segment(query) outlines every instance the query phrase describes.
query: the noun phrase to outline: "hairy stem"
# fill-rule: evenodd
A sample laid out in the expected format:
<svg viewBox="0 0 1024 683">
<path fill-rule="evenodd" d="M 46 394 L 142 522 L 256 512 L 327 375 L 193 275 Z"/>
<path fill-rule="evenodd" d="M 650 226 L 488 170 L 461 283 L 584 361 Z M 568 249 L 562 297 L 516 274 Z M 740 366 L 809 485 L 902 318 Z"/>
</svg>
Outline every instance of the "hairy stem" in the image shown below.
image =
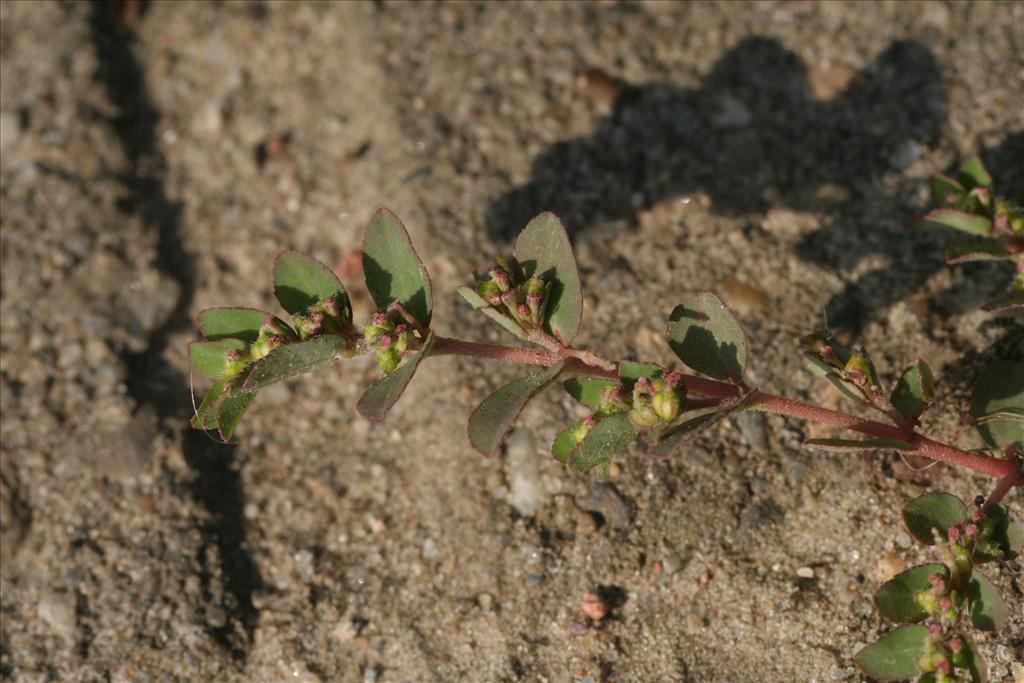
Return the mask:
<svg viewBox="0 0 1024 683">
<path fill-rule="evenodd" d="M 879 422 L 759 391 L 757 392 L 752 409 L 835 426 L 882 439 L 890 439 L 914 444 L 917 448 L 903 453 L 966 468 L 1001 479 L 1000 486 L 1006 485 L 1006 490 L 996 489 L 1000 499 L 1009 490 L 1024 483 L 1024 477 L 1017 471 L 1013 461 L 962 450 L 917 434 L 913 429 Z M 488 344 L 437 337 L 430 355 L 459 355 L 520 364 L 549 367 L 563 361 L 567 361 L 567 370 L 577 374 L 601 378 L 618 379 L 617 364 L 611 363 L 589 353 L 566 349 L 548 351 Z M 717 405 L 716 399 L 734 398 L 742 392 L 741 386 L 683 373 L 682 378 L 688 392 L 708 397 L 708 400 L 690 399 L 688 406 L 697 402 Z"/>
</svg>

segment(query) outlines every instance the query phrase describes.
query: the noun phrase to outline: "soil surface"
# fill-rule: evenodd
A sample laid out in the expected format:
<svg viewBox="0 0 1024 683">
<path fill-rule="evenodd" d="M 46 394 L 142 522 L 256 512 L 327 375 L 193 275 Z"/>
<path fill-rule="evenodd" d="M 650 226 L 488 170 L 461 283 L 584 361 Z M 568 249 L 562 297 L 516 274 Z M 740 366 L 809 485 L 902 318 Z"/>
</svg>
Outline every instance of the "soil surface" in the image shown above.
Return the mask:
<svg viewBox="0 0 1024 683">
<path fill-rule="evenodd" d="M 371 424 L 355 416 L 355 401 L 378 371 L 364 358 L 264 390 L 230 446 L 190 429 L 192 379 L 186 352 L 198 310 L 219 304 L 271 308 L 270 261 L 281 247 L 304 250 L 338 269 L 358 293 L 354 254 L 371 212 L 386 205 L 402 216 L 434 280 L 436 329 L 447 336 L 510 342 L 460 301 L 453 290 L 503 251 L 528 218 L 550 208 L 565 219 L 575 242 L 587 297 L 581 344 L 608 356 L 673 363 L 662 333 L 665 317 L 683 293 L 715 289 L 735 308 L 751 339 L 750 382 L 773 392 L 837 407 L 840 399 L 805 370 L 794 339 L 823 320 L 869 349 L 887 382 L 918 356 L 936 368 L 941 395 L 922 428 L 937 439 L 978 447 L 966 410 L 970 385 L 987 361 L 1022 357 L 1024 324 L 978 311 L 1010 278 L 998 263 L 947 268 L 941 256 L 955 235 L 904 229 L 904 221 L 927 205 L 926 177 L 980 152 L 1002 188 L 1024 187 L 1024 110 L 1021 103 L 1024 3 L 857 3 L 151 3 L 0 3 L 0 182 L 2 241 L 0 673 L 10 681 L 546 681 L 811 682 L 862 680 L 851 655 L 891 627 L 875 615 L 870 596 L 898 568 L 931 558 L 901 528 L 900 506 L 928 489 L 950 490 L 969 500 L 993 486 L 986 478 L 939 467 L 916 473 L 885 453 L 865 458 L 804 451 L 801 440 L 830 432 L 798 421 L 750 413 L 727 421 L 674 457 L 655 461 L 636 448 L 617 460 L 606 480 L 567 471 L 547 455 L 552 438 L 580 409 L 555 390 L 529 406 L 497 458 L 483 459 L 469 448 L 463 425 L 475 403 L 523 370 L 452 358 L 430 359 L 386 422 Z M 1008 681 L 1024 656 L 1020 559 L 988 570 L 1014 612 L 1005 631 L 977 639 L 996 681 Z M 588 591 L 611 604 L 610 616 L 593 623 L 581 609 Z M 369 312 L 368 296 L 354 293 L 357 313 Z"/>
</svg>

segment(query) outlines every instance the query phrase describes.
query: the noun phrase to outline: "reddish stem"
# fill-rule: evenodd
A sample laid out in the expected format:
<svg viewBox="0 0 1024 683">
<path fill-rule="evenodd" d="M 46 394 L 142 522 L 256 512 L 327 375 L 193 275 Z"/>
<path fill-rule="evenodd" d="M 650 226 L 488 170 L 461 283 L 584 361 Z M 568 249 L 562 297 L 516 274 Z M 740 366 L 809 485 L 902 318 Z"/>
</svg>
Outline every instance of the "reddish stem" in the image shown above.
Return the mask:
<svg viewBox="0 0 1024 683">
<path fill-rule="evenodd" d="M 1024 477 L 1016 468 L 1012 460 L 1005 460 L 974 452 L 964 451 L 949 445 L 929 439 L 910 430 L 758 391 L 752 408 L 759 410 L 835 426 L 879 438 L 896 440 L 916 444 L 916 449 L 904 453 L 943 462 L 1000 478 L 1001 482 L 993 496 L 1004 497 L 1007 491 L 1024 483 Z M 563 349 L 559 352 L 486 344 L 441 337 L 436 337 L 430 355 L 460 355 L 512 363 L 549 367 L 565 360 L 569 371 L 588 376 L 612 379 L 618 379 L 617 369 L 605 368 L 586 363 L 578 357 L 579 353 L 571 349 Z M 742 389 L 733 384 L 683 373 L 683 380 L 688 392 L 716 399 L 736 397 Z M 713 406 L 718 401 L 698 401 Z M 696 401 L 692 399 L 688 405 L 693 405 Z"/>
<path fill-rule="evenodd" d="M 1009 473 L 1004 476 L 998 483 L 995 489 L 985 502 L 983 509 L 1000 503 L 1007 493 L 1015 487 L 1024 484 L 1024 473 L 1014 467 Z M 1001 461 L 1005 463 L 1011 461 Z"/>
</svg>

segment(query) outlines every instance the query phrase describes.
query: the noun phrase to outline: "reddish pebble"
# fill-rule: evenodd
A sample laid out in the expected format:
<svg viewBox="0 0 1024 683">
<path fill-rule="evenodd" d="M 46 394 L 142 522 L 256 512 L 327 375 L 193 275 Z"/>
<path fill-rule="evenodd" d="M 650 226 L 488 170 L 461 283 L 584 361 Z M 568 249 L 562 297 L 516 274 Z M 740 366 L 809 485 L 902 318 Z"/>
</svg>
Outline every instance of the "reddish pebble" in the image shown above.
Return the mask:
<svg viewBox="0 0 1024 683">
<path fill-rule="evenodd" d="M 586 616 L 595 621 L 600 621 L 607 615 L 610 609 L 608 602 L 603 599 L 596 593 L 587 593 L 583 596 L 582 605 L 582 610 Z"/>
</svg>

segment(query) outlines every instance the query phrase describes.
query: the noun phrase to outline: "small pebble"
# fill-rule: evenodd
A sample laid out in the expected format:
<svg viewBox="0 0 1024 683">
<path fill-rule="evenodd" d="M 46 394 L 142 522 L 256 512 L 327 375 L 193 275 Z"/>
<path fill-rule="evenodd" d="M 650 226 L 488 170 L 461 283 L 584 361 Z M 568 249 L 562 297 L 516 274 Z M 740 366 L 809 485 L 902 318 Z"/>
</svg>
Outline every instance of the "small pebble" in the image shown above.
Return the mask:
<svg viewBox="0 0 1024 683">
<path fill-rule="evenodd" d="M 577 533 L 586 534 L 591 534 L 597 532 L 601 526 L 594 514 L 586 511 L 578 511 L 576 515 L 576 529 Z"/>
<path fill-rule="evenodd" d="M 810 567 L 806 566 L 802 566 L 797 569 L 796 573 L 798 577 L 808 579 L 813 579 L 815 575 L 814 569 Z"/>
<path fill-rule="evenodd" d="M 608 602 L 595 593 L 589 592 L 583 596 L 582 603 L 582 610 L 586 616 L 595 621 L 600 621 L 607 615 L 610 609 Z"/>
<path fill-rule="evenodd" d="M 882 555 L 874 567 L 873 578 L 881 583 L 888 581 L 906 569 L 907 565 L 906 562 L 900 555 L 890 552 Z"/>
</svg>

